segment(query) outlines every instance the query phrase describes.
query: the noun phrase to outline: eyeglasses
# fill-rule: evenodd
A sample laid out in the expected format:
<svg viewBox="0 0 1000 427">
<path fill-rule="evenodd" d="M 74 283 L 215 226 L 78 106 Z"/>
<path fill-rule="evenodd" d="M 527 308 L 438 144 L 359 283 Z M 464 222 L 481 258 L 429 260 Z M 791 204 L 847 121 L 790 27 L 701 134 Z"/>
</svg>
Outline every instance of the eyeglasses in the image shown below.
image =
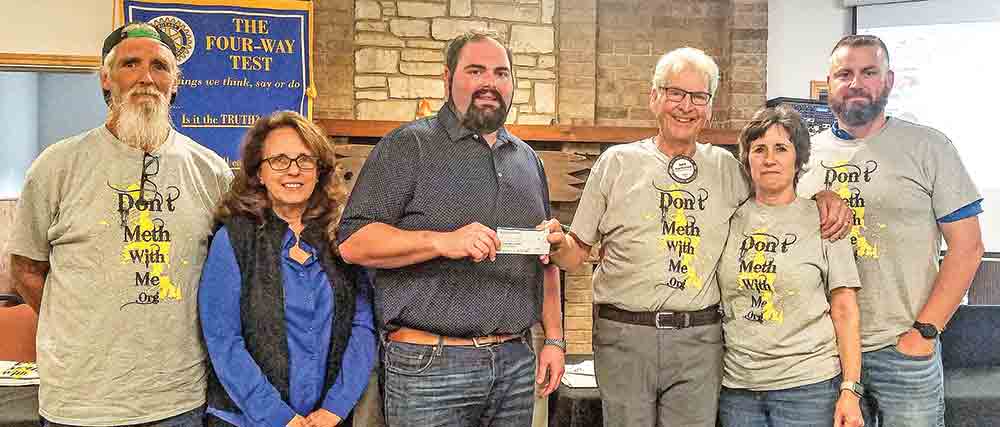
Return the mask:
<svg viewBox="0 0 1000 427">
<path fill-rule="evenodd" d="M 272 170 L 280 172 L 288 170 L 293 162 L 295 163 L 300 170 L 309 171 L 316 169 L 319 165 L 319 158 L 315 156 L 311 156 L 303 154 L 298 156 L 295 158 L 291 158 L 284 154 L 280 154 L 262 160 L 267 162 Z"/>
<path fill-rule="evenodd" d="M 149 179 L 158 174 L 159 164 L 159 157 L 144 152 L 143 161 L 143 167 L 140 182 L 140 190 L 139 199 L 147 201 L 154 199 L 158 193 L 156 184 Z"/>
<path fill-rule="evenodd" d="M 674 102 L 682 102 L 686 96 L 690 95 L 692 105 L 701 106 L 707 105 L 710 102 L 712 95 L 706 92 L 692 92 L 682 89 L 674 87 L 661 87 L 657 89 L 663 90 L 667 100 Z"/>
</svg>

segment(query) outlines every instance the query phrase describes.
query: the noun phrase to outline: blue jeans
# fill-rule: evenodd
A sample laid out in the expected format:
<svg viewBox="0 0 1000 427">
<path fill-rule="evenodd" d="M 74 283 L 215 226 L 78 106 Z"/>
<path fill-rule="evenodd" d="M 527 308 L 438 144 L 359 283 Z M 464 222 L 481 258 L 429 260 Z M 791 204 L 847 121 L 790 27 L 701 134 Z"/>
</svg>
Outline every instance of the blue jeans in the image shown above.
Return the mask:
<svg viewBox="0 0 1000 427">
<path fill-rule="evenodd" d="M 867 425 L 885 427 L 944 427 L 944 416 L 945 406 L 940 342 L 937 341 L 933 355 L 923 357 L 906 355 L 898 351 L 895 345 L 862 354 L 862 383 L 866 389 L 866 398 L 862 400 L 862 411 Z"/>
<path fill-rule="evenodd" d="M 817 383 L 781 390 L 765 391 L 751 391 L 743 389 L 732 389 L 724 387 L 720 393 L 719 408 L 719 418 L 722 427 L 813 427 L 832 426 L 836 405 L 840 392 L 841 375 L 837 377 Z"/>
<path fill-rule="evenodd" d="M 469 426 L 524 427 L 532 424 L 535 357 L 526 337 L 487 347 L 447 346 L 431 346 L 385 341 L 384 356 L 385 378 L 384 393 L 386 422 L 389 427 L 420 426 L 464 427 Z"/>
<path fill-rule="evenodd" d="M 178 415 L 157 421 L 138 424 L 133 424 L 127 426 L 129 427 L 202 427 L 205 411 L 205 407 L 204 406 L 182 413 Z M 70 425 L 55 423 L 42 418 L 41 423 L 42 427 L 73 427 Z"/>
</svg>

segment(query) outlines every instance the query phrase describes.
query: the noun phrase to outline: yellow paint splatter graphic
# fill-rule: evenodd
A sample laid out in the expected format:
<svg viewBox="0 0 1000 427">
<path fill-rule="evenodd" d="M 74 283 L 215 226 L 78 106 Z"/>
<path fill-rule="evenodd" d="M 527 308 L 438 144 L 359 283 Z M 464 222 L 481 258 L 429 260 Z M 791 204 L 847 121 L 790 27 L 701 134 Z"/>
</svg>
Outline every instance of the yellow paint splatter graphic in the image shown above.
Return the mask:
<svg viewBox="0 0 1000 427">
<path fill-rule="evenodd" d="M 864 234 L 868 229 L 865 220 L 865 212 L 864 199 L 856 189 L 852 191 L 847 182 L 842 182 L 838 181 L 831 190 L 837 194 L 845 201 L 852 210 L 854 214 L 854 222 L 849 235 L 851 241 L 855 248 L 857 256 L 861 257 L 874 259 L 879 257 L 879 252 L 877 244 L 872 244 Z M 832 171 L 843 176 L 852 173 L 849 166 L 846 161 L 835 162 Z"/>
<path fill-rule="evenodd" d="M 170 263 L 171 247 L 170 233 L 160 219 L 153 218 L 148 210 L 137 210 L 128 214 L 126 222 L 122 226 L 124 244 L 120 256 L 120 263 L 138 266 L 140 270 L 135 273 L 135 286 L 140 288 L 137 303 L 143 304 L 158 303 L 168 300 L 183 300 L 182 290 L 173 283 L 166 270 Z M 128 189 L 128 197 L 139 198 L 138 185 L 130 185 Z M 154 297 L 144 289 L 154 287 L 159 288 Z"/>
<path fill-rule="evenodd" d="M 682 280 L 672 276 L 667 279 L 666 286 L 677 289 L 685 289 L 690 286 L 699 291 L 703 287 L 703 283 L 695 267 L 696 249 L 701 245 L 700 228 L 696 223 L 696 218 L 689 213 L 697 207 L 703 208 L 707 194 L 697 195 L 683 189 L 676 183 L 665 189 L 656 188 L 660 191 L 660 199 L 662 233 L 658 240 L 658 245 L 660 249 L 668 254 L 665 267 L 668 273 L 682 273 Z"/>
<path fill-rule="evenodd" d="M 777 307 L 775 283 L 777 273 L 773 258 L 769 258 L 766 254 L 771 244 L 766 228 L 757 228 L 750 236 L 746 236 L 742 244 L 739 271 L 737 278 L 737 286 L 743 294 L 749 293 L 751 300 L 751 309 L 743 316 L 744 319 L 762 323 L 767 322 L 778 324 L 783 324 L 783 310 Z"/>
</svg>

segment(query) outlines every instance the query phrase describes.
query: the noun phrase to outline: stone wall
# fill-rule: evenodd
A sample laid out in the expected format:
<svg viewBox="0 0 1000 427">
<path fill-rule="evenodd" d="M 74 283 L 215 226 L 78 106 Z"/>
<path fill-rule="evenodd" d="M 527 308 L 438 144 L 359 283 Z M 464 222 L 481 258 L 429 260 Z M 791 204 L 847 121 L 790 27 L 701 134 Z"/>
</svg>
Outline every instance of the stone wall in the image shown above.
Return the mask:
<svg viewBox="0 0 1000 427">
<path fill-rule="evenodd" d="M 765 100 L 767 19 L 767 0 L 324 0 L 315 0 L 316 20 L 316 117 L 407 121 L 414 117 L 419 100 L 427 99 L 435 111 L 445 100 L 442 48 L 447 40 L 468 28 L 493 28 L 500 32 L 514 52 L 515 73 L 518 80 L 509 122 L 521 124 L 551 124 L 654 127 L 656 122 L 648 109 L 649 82 L 657 57 L 672 49 L 690 45 L 704 50 L 715 58 L 721 69 L 720 87 L 713 102 L 712 127 L 738 129 Z"/>
<path fill-rule="evenodd" d="M 452 0 L 392 1 L 356 0 L 354 11 L 354 50 L 353 55 L 354 117 L 358 119 L 407 121 L 413 119 L 420 100 L 427 100 L 435 111 L 446 99 L 445 83 L 441 78 L 444 68 L 443 50 L 446 41 L 471 28 L 489 28 L 498 31 L 514 53 L 513 63 L 517 82 L 508 122 L 523 124 L 550 124 L 556 117 L 557 94 L 556 73 L 556 59 L 555 0 Z"/>
<path fill-rule="evenodd" d="M 618 0 L 597 0 L 597 59 L 596 124 L 610 126 L 656 126 L 655 118 L 648 109 L 648 99 L 653 68 L 661 55 L 673 49 L 686 46 L 702 49 L 716 60 L 721 72 L 720 84 L 713 102 L 712 127 L 738 129 L 755 110 L 764 104 L 764 85 L 766 54 L 767 0 L 696 0 L 674 1 Z"/>
<path fill-rule="evenodd" d="M 352 78 L 354 70 L 353 52 L 354 48 L 354 0 L 314 0 L 314 53 L 313 57 L 314 73 L 313 79 L 319 96 L 314 100 L 314 116 L 319 118 L 354 119 L 354 93 L 355 89 Z"/>
</svg>

